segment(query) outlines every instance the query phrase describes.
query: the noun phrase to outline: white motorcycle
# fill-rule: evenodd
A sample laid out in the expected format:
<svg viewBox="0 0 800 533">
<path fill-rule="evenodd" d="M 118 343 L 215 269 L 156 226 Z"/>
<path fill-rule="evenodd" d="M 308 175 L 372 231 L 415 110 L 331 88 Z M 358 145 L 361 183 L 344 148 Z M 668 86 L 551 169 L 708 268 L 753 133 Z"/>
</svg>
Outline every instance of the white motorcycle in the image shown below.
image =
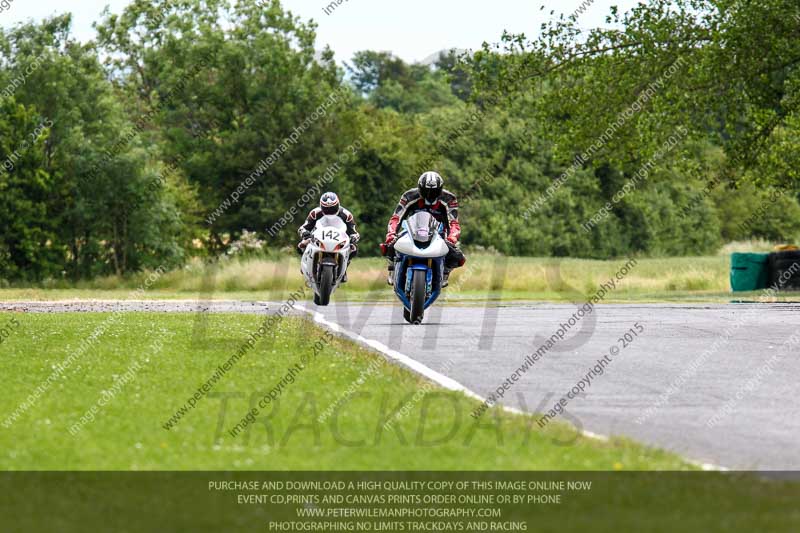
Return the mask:
<svg viewBox="0 0 800 533">
<path fill-rule="evenodd" d="M 301 261 L 301 270 L 307 285 L 314 290 L 314 303 L 321 306 L 329 305 L 331 295 L 340 285 L 345 275 L 349 260 L 350 250 L 350 240 L 345 223 L 337 215 L 325 215 L 317 222 L 310 241 L 303 254 Z"/>
</svg>

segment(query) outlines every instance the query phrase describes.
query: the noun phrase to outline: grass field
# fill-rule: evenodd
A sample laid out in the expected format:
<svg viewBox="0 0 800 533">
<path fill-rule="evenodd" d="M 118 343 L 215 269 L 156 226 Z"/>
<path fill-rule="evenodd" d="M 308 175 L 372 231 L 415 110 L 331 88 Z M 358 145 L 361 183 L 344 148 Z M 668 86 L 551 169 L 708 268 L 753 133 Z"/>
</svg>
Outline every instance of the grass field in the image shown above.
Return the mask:
<svg viewBox="0 0 800 533">
<path fill-rule="evenodd" d="M 0 470 L 391 470 L 398 469 L 473 470 L 578 470 L 691 469 L 681 458 L 619 438 L 606 443 L 577 437 L 572 426 L 556 423 L 540 431 L 530 418 L 492 410 L 476 422 L 469 414 L 478 404 L 464 395 L 437 390 L 424 380 L 346 341 L 332 338 L 305 320 L 288 317 L 275 328 L 275 336 L 258 344 L 168 431 L 164 424 L 260 324 L 257 316 L 211 315 L 200 329 L 193 314 L 170 315 L 137 313 L 120 315 L 85 353 L 76 358 L 41 395 L 9 424 L 9 417 L 43 381 L 101 325 L 108 324 L 109 314 L 16 314 L 19 326 L 1 345 L 4 380 L 0 410 Z M 256 423 L 234 437 L 229 432 L 305 355 L 310 359 L 291 384 L 287 380 L 278 400 L 258 414 Z M 406 410 L 406 415 L 394 420 L 392 413 Z M 0 323 L 11 317 L 0 312 Z"/>
<path fill-rule="evenodd" d="M 208 267 L 198 262 L 160 276 L 143 294 L 132 294 L 151 274 L 145 273 L 126 278 L 109 277 L 75 284 L 51 281 L 36 287 L 10 287 L 0 290 L 0 300 L 48 300 L 78 298 L 92 299 L 123 299 L 134 298 L 279 300 L 301 283 L 298 260 L 292 256 L 276 260 L 227 261 L 216 267 Z M 577 301 L 595 292 L 600 285 L 609 281 L 629 259 L 608 260 L 511 258 L 483 254 L 470 256 L 467 265 L 453 273 L 448 293 L 451 302 L 490 299 L 552 301 Z M 734 300 L 755 300 L 761 293 L 731 293 L 729 283 L 730 260 L 727 251 L 723 255 L 689 258 L 638 259 L 630 271 L 607 297 L 606 302 L 726 302 Z M 385 260 L 377 258 L 355 260 L 349 273 L 349 283 L 336 293 L 335 300 L 391 300 L 393 296 L 385 281 Z M 800 294 L 787 292 L 778 297 L 779 301 L 799 301 Z"/>
</svg>

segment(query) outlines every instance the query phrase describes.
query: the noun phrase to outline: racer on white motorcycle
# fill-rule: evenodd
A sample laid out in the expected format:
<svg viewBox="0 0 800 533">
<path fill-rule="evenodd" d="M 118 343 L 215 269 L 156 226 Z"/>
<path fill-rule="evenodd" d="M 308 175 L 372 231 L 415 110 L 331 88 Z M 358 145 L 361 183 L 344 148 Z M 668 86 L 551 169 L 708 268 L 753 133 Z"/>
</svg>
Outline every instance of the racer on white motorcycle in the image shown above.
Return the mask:
<svg viewBox="0 0 800 533">
<path fill-rule="evenodd" d="M 301 256 L 303 254 L 311 239 L 313 231 L 318 221 L 325 215 L 331 215 L 338 216 L 345 224 L 347 228 L 347 233 L 350 238 L 350 253 L 348 263 L 357 255 L 358 251 L 357 243 L 361 237 L 357 231 L 354 217 L 352 213 L 340 205 L 340 201 L 337 195 L 332 192 L 327 192 L 320 197 L 320 206 L 312 210 L 298 230 L 301 240 L 298 246 L 298 251 Z M 347 282 L 347 274 L 345 273 L 342 283 Z"/>
</svg>

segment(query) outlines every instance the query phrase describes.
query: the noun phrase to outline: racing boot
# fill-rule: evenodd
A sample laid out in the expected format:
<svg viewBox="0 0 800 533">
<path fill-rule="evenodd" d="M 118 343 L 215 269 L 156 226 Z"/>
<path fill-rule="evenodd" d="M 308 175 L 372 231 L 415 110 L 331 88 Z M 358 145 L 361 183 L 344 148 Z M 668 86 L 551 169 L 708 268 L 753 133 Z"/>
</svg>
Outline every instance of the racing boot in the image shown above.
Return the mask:
<svg viewBox="0 0 800 533">
<path fill-rule="evenodd" d="M 348 273 L 352 259 L 353 258 L 349 258 L 348 261 L 345 271 L 345 272 L 342 278 L 341 283 L 344 284 L 348 282 Z"/>
</svg>

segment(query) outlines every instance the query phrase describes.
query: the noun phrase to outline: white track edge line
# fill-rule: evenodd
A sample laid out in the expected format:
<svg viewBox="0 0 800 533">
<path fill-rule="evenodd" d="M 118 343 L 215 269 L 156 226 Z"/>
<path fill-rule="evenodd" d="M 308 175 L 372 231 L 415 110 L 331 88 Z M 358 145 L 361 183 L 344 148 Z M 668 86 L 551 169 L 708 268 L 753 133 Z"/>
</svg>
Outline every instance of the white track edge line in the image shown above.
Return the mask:
<svg viewBox="0 0 800 533">
<path fill-rule="evenodd" d="M 436 371 L 407 355 L 393 349 L 377 340 L 367 338 L 357 333 L 347 329 L 335 322 L 329 320 L 320 312 L 311 310 L 300 304 L 296 304 L 295 308 L 310 315 L 316 323 L 358 343 L 374 350 L 449 390 L 463 393 L 467 396 L 482 402 L 487 402 L 485 398 L 455 380 Z M 683 458 L 688 463 L 700 468 L 705 471 L 729 471 L 728 468 L 704 462 Z M 580 435 L 587 438 L 603 442 L 609 441 L 611 437 L 586 430 L 579 429 Z M 526 412 L 516 408 L 499 404 L 494 404 L 506 412 L 524 416 L 532 416 L 532 413 Z"/>
</svg>

